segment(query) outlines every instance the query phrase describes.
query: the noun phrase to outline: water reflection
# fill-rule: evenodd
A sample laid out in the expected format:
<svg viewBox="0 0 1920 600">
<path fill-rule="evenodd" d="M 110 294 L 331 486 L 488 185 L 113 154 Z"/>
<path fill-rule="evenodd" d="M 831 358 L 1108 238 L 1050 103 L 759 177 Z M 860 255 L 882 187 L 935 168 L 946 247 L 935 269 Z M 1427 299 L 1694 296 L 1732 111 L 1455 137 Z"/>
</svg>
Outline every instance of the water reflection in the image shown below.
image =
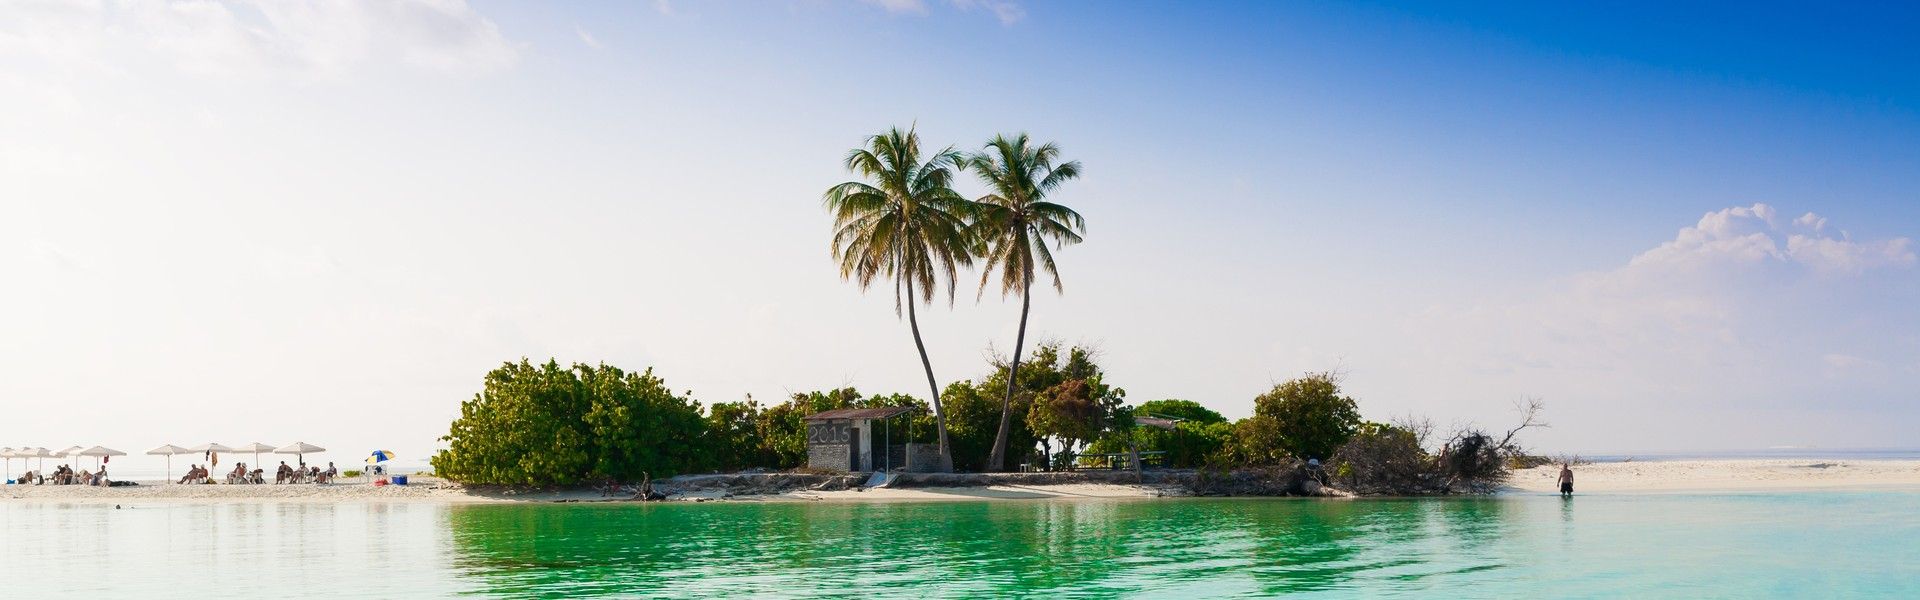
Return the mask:
<svg viewBox="0 0 1920 600">
<path fill-rule="evenodd" d="M 9 583 L 0 597 L 39 598 L 137 596 L 152 600 L 238 593 L 290 598 L 596 597 L 827 596 L 994 597 L 1261 597 L 1285 594 L 1337 597 L 1394 595 L 1512 597 L 1547 591 L 1641 597 L 1705 596 L 1920 597 L 1920 493 L 1835 494 L 1584 496 L 1571 503 L 1555 497 L 1337 501 L 1277 499 L 883 504 L 539 504 L 460 506 L 402 503 L 254 503 L 109 505 L 0 502 L 0 567 Z"/>
<path fill-rule="evenodd" d="M 1269 594 L 1340 589 L 1356 579 L 1411 578 L 1500 567 L 1496 560 L 1461 560 L 1500 535 L 1501 502 L 1334 502 L 1299 500 L 1200 500 L 1175 502 L 1032 502 L 861 504 L 587 505 L 558 510 L 551 506 L 463 506 L 450 509 L 456 567 L 494 595 L 552 597 L 610 594 L 660 596 L 731 594 L 886 593 L 939 583 L 942 595 L 981 596 L 1047 590 L 1051 595 L 1096 597 L 1130 594 Z M 1450 553 L 1445 570 L 1428 567 L 1431 553 Z"/>
<path fill-rule="evenodd" d="M 0 597 L 46 598 L 138 595 L 147 598 L 197 598 L 211 590 L 268 593 L 280 598 L 324 597 L 334 598 L 450 595 L 458 591 L 458 579 L 418 575 L 445 572 L 448 547 L 440 506 L 424 505 L 232 502 L 209 504 L 129 503 L 120 505 L 92 503 L 0 503 L 0 528 L 5 530 L 0 562 L 8 567 L 10 586 Z M 410 592 L 398 592 L 384 586 L 405 579 Z"/>
</svg>

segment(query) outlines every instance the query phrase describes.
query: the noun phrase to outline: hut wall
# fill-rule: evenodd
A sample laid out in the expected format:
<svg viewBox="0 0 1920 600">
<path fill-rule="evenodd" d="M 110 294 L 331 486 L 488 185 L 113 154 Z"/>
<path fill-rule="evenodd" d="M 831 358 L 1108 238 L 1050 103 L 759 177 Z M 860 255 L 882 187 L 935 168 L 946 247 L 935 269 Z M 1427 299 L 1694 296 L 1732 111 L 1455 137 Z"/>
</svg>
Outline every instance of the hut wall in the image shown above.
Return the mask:
<svg viewBox="0 0 1920 600">
<path fill-rule="evenodd" d="M 809 444 L 808 449 L 808 466 L 815 469 L 844 472 L 848 471 L 851 461 L 851 446 L 845 443 L 836 444 Z"/>
</svg>

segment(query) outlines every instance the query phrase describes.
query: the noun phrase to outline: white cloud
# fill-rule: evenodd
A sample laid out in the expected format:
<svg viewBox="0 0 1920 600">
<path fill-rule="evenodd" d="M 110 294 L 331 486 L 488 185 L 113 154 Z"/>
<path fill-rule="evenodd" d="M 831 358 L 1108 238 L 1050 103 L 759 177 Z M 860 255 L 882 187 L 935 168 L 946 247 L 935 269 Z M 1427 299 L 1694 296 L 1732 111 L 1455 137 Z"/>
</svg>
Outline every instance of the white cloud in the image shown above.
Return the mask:
<svg viewBox="0 0 1920 600">
<path fill-rule="evenodd" d="M 675 7 L 670 0 L 653 0 L 652 6 L 656 13 L 665 16 L 672 16 L 676 14 Z"/>
<path fill-rule="evenodd" d="M 1020 4 L 1011 0 L 948 0 L 948 4 L 962 12 L 970 12 L 981 10 L 991 14 L 1003 25 L 1010 26 L 1026 18 L 1026 11 Z M 860 0 L 864 3 L 878 7 L 891 14 L 907 14 L 924 16 L 931 12 L 926 0 Z"/>
<path fill-rule="evenodd" d="M 1819 216 L 1812 212 L 1808 212 L 1795 220 L 1795 224 L 1807 228 L 1809 228 L 1816 232 L 1821 232 L 1825 227 L 1827 223 L 1827 219 Z"/>
<path fill-rule="evenodd" d="M 1721 413 L 1728 409 L 1765 409 L 1799 416 L 1761 426 L 1792 429 L 1792 420 L 1819 412 L 1903 401 L 1917 381 L 1912 373 L 1885 366 L 1909 363 L 1920 343 L 1891 334 L 1920 328 L 1911 300 L 1920 290 L 1908 239 L 1863 241 L 1820 234 L 1824 219 L 1816 215 L 1781 224 L 1767 204 L 1717 210 L 1619 267 L 1579 274 L 1460 305 L 1434 307 L 1415 316 L 1394 333 L 1422 349 L 1406 359 L 1408 368 L 1431 369 L 1424 392 L 1467 398 L 1491 390 L 1545 396 L 1571 419 L 1585 419 L 1602 427 L 1624 427 L 1645 411 Z M 1632 432 L 1647 437 L 1642 443 L 1622 428 L 1608 444 L 1661 443 L 1657 433 Z M 1661 425 L 1685 430 L 1713 424 L 1673 422 Z"/>
<path fill-rule="evenodd" d="M 1875 242 L 1857 242 L 1844 235 L 1838 238 L 1823 235 L 1828 220 L 1809 212 L 1792 223 L 1811 233 L 1788 233 L 1776 224 L 1774 208 L 1765 204 L 1755 204 L 1749 207 L 1734 207 L 1706 214 L 1696 225 L 1682 229 L 1675 238 L 1632 259 L 1630 266 L 1654 268 L 1711 268 L 1717 266 L 1778 262 L 1798 265 L 1828 273 L 1859 273 L 1869 269 L 1892 266 L 1911 266 L 1916 261 L 1910 240 L 1904 237 Z"/>
<path fill-rule="evenodd" d="M 592 48 L 597 49 L 604 49 L 605 45 L 589 32 L 577 24 L 575 30 L 576 34 L 583 43 Z"/>
<path fill-rule="evenodd" d="M 898 14 L 909 14 L 924 15 L 928 13 L 928 8 L 923 0 L 861 0 L 869 4 L 877 6 L 889 13 Z"/>
<path fill-rule="evenodd" d="M 262 76 L 312 80 L 339 79 L 367 66 L 391 64 L 418 70 L 475 75 L 509 67 L 517 61 L 517 48 L 503 37 L 496 24 L 473 10 L 464 0 L 162 0 L 142 1 L 34 0 L 0 4 L 0 58 L 26 58 L 57 71 L 68 70 L 120 73 L 134 65 L 156 62 L 180 71 L 203 76 Z"/>
<path fill-rule="evenodd" d="M 994 14 L 999 21 L 1004 25 L 1010 26 L 1024 19 L 1026 15 L 1025 9 L 1018 4 L 1009 0 L 951 0 L 954 5 L 962 10 L 968 11 L 976 9 L 984 9 Z"/>
</svg>

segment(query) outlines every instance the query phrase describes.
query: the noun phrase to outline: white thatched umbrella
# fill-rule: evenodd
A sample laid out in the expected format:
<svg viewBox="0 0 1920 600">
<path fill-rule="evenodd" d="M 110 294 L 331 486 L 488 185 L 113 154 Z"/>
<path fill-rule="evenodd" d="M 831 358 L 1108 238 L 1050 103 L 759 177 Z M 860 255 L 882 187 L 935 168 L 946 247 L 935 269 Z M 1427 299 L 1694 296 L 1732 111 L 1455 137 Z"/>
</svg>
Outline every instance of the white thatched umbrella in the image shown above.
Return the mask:
<svg viewBox="0 0 1920 600">
<path fill-rule="evenodd" d="M 217 462 L 217 453 L 230 453 L 234 451 L 233 448 L 217 443 L 207 443 L 188 448 L 191 453 L 203 453 L 208 459 L 208 471 L 211 472 L 215 462 Z"/>
<path fill-rule="evenodd" d="M 106 458 L 114 456 L 126 456 L 126 453 L 101 446 L 96 446 L 81 451 L 77 454 L 81 456 L 96 457 L 96 468 L 101 466 Z"/>
<path fill-rule="evenodd" d="M 259 453 L 271 453 L 275 451 L 275 447 L 258 442 L 254 442 L 249 444 L 240 446 L 234 449 L 234 452 L 243 452 L 252 453 L 255 460 L 255 462 L 250 465 L 255 468 L 259 468 Z"/>
<path fill-rule="evenodd" d="M 55 457 L 74 459 L 69 461 L 69 467 L 77 469 L 77 461 L 78 453 L 87 448 L 75 445 L 55 453 L 54 454 Z"/>
<path fill-rule="evenodd" d="M 300 463 L 304 464 L 304 454 L 309 453 L 317 453 L 327 451 L 324 448 L 303 442 L 295 442 L 295 443 L 273 450 L 277 454 L 292 454 L 297 455 Z"/>
<path fill-rule="evenodd" d="M 42 447 L 28 449 L 31 453 L 30 457 L 39 459 L 36 465 L 36 471 L 41 472 L 41 475 L 44 475 L 44 459 L 56 457 L 53 453 L 46 448 Z"/>
<path fill-rule="evenodd" d="M 0 448 L 0 459 L 4 459 L 4 473 L 0 473 L 0 481 L 11 480 L 11 461 L 16 455 L 16 451 L 11 447 Z"/>
<path fill-rule="evenodd" d="M 151 455 L 165 455 L 167 462 L 166 481 L 170 483 L 173 482 L 170 473 L 170 461 L 172 455 L 193 453 L 193 450 L 170 444 L 167 444 L 160 447 L 147 451 L 146 454 Z"/>
</svg>

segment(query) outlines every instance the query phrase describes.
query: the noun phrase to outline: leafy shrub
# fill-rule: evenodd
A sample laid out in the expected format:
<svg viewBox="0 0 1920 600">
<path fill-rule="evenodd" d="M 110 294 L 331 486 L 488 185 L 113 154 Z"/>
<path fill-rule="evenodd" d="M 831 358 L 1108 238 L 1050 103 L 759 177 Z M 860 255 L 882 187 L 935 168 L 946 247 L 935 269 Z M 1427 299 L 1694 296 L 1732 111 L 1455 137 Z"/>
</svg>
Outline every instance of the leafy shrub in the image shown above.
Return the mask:
<svg viewBox="0 0 1920 600">
<path fill-rule="evenodd" d="M 1352 398 L 1341 395 L 1336 377 L 1330 372 L 1309 375 L 1280 384 L 1255 399 L 1255 415 L 1235 425 L 1238 449 L 1243 459 L 1252 464 L 1276 464 L 1287 458 L 1326 458 L 1352 437 L 1361 422 L 1356 403 Z"/>
<path fill-rule="evenodd" d="M 540 485 L 580 483 L 611 478 L 624 481 L 640 480 L 644 472 L 660 477 L 710 468 L 713 462 L 705 437 L 706 429 L 698 403 L 673 393 L 650 371 L 634 374 L 607 365 L 561 368 L 555 360 L 536 367 L 525 360 L 505 364 L 487 375 L 483 391 L 462 405 L 461 416 L 452 423 L 445 440 L 450 446 L 430 460 L 434 470 L 449 479 L 471 483 Z"/>
<path fill-rule="evenodd" d="M 1085 449 L 1090 453 L 1104 453 L 1123 452 L 1130 451 L 1128 434 L 1138 444 L 1141 451 L 1165 451 L 1166 466 L 1177 468 L 1198 468 L 1227 449 L 1234 439 L 1233 426 L 1222 417 L 1216 422 L 1194 421 L 1178 421 L 1171 431 L 1152 427 L 1134 427 L 1130 434 L 1117 432 L 1101 437 Z M 1133 414 L 1140 415 L 1153 401 L 1132 409 Z M 1168 414 L 1164 412 L 1154 412 L 1156 416 Z"/>
<path fill-rule="evenodd" d="M 1145 402 L 1134 408 L 1134 415 L 1141 416 L 1167 418 L 1202 424 L 1226 423 L 1227 419 L 1219 413 L 1192 401 L 1176 399 L 1164 399 Z"/>
<path fill-rule="evenodd" d="M 356 470 L 349 470 L 342 472 L 342 475 L 347 478 L 357 478 L 362 476 L 362 471 Z"/>
</svg>

